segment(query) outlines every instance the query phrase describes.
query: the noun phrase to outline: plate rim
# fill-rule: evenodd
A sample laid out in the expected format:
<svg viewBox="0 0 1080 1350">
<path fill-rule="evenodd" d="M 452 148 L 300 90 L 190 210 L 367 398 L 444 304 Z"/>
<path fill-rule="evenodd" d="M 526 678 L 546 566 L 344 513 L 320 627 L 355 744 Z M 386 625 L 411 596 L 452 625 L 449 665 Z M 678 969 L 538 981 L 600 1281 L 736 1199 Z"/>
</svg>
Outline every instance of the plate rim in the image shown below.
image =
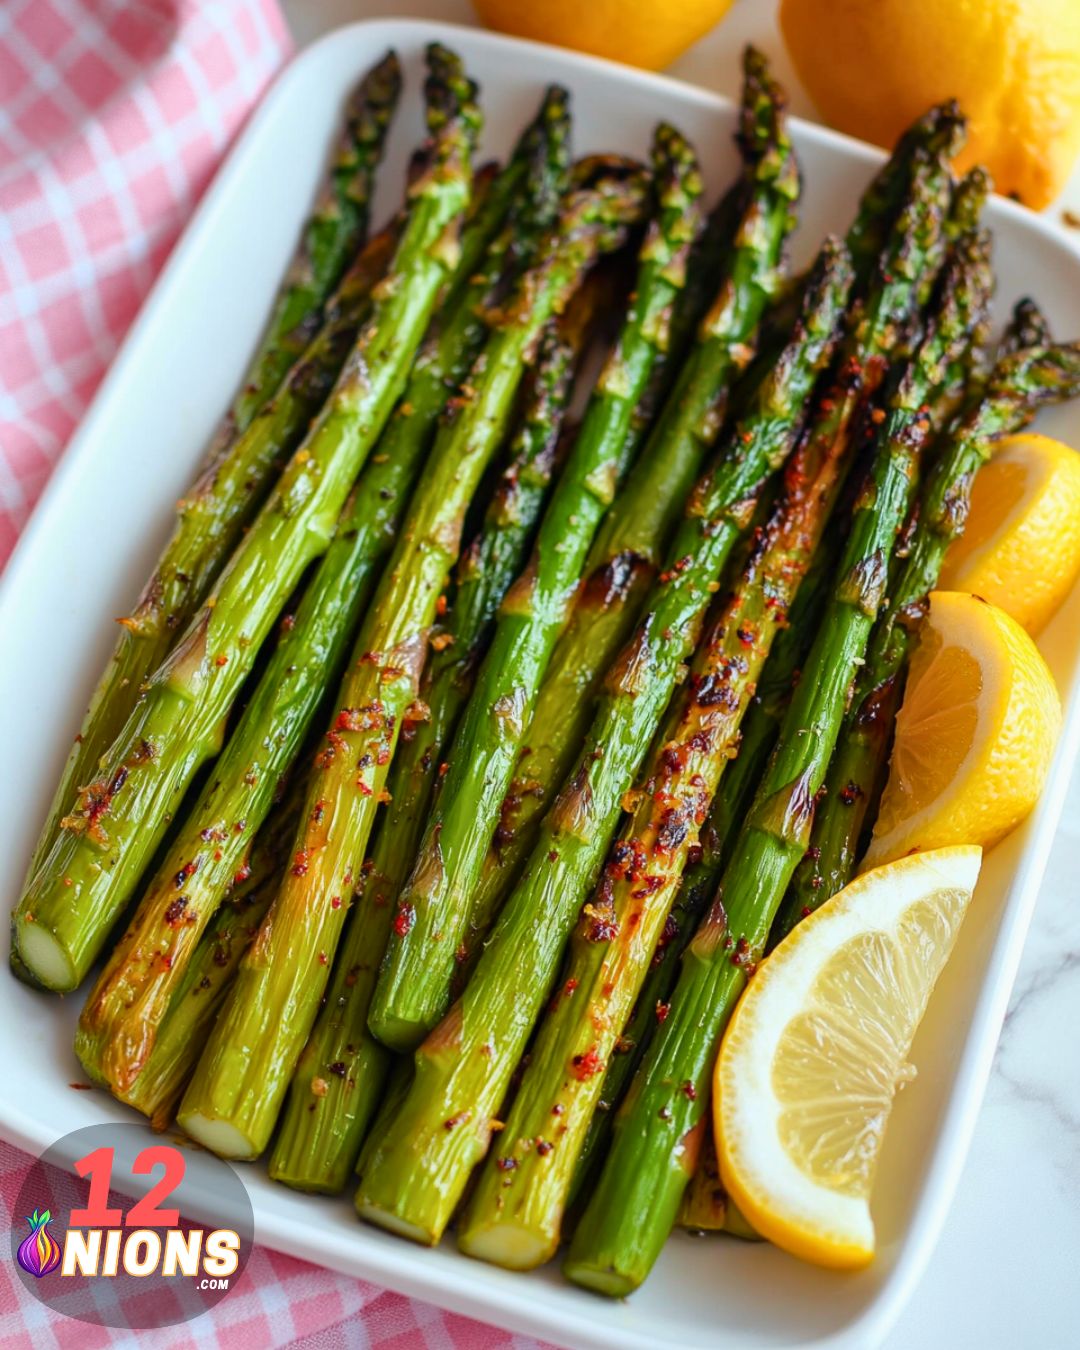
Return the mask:
<svg viewBox="0 0 1080 1350">
<path fill-rule="evenodd" d="M 1031 833 L 1007 885 L 1000 923 L 971 1013 L 971 1028 L 948 1091 L 921 1194 L 900 1240 L 898 1257 L 863 1311 L 832 1333 L 791 1343 L 819 1349 L 878 1344 L 895 1322 L 926 1267 L 951 1204 L 969 1150 L 1043 875 L 1063 810 L 1065 793 L 1080 746 L 1080 661 L 1064 694 L 1069 710 Z M 701 86 L 585 54 L 462 24 L 407 18 L 371 18 L 340 25 L 298 52 L 278 74 L 231 145 L 130 326 L 90 404 L 57 463 L 0 576 L 0 615 L 22 585 L 40 536 L 46 538 L 67 483 L 93 449 L 96 426 L 108 418 L 145 331 L 180 283 L 188 259 L 214 230 L 236 180 L 244 177 L 246 156 L 308 65 L 318 63 L 325 49 L 364 29 L 373 43 L 394 43 L 394 34 L 519 54 L 540 50 L 585 77 L 599 70 L 635 85 L 730 111 L 734 100 Z M 579 1314 L 569 1301 L 556 1313 L 529 1310 L 528 1284 L 515 1275 L 505 1289 L 481 1288 L 473 1293 L 457 1265 L 446 1270 L 411 1259 L 421 1253 L 402 1243 L 374 1244 L 344 1260 L 334 1247 L 290 1228 L 288 1220 L 252 1195 L 260 1244 L 385 1286 L 452 1311 L 545 1339 L 572 1334 L 574 1345 L 599 1350 L 615 1346 L 653 1350 L 655 1339 L 624 1324 L 616 1327 L 617 1340 L 597 1333 L 596 1320 Z M 34 1154 L 58 1136 L 5 1095 L 0 1101 L 0 1137 Z M 1080 269 L 1080 245 L 1055 221 L 998 196 L 994 207 L 1067 252 Z M 885 158 L 881 149 L 794 115 L 789 123 L 804 138 L 858 157 L 869 167 Z M 283 1188 L 285 1201 L 309 1199 Z M 684 1339 L 679 1350 L 698 1350 Z"/>
</svg>

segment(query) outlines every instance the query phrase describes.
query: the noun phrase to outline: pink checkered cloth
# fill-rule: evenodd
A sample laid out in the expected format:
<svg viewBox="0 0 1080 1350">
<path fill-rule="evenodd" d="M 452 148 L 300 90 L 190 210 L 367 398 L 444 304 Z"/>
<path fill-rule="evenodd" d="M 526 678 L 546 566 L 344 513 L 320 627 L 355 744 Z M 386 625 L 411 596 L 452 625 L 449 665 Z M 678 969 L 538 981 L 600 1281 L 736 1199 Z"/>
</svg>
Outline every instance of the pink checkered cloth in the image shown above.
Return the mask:
<svg viewBox="0 0 1080 1350">
<path fill-rule="evenodd" d="M 231 140 L 291 49 L 289 37 L 275 0 L 0 0 L 0 568 L 6 561 L 23 525 L 161 266 Z M 539 1345 L 257 1246 L 236 1291 L 195 1323 L 152 1333 L 155 1350 L 261 1350 L 298 1343 L 322 1350 L 348 1346 L 440 1350 L 539 1350 Z M 70 1321 L 27 1298 L 6 1257 L 0 1254 L 0 1347 L 4 1350 L 88 1350 L 131 1342 L 130 1334 Z M 0 1141 L 0 1215 L 5 1233 L 23 1218 L 10 1213 L 28 1157 Z"/>
<path fill-rule="evenodd" d="M 94 1326 L 53 1315 L 40 1303 L 27 1296 L 6 1252 L 0 1250 L 0 1350 L 93 1350 L 120 1345 L 152 1346 L 154 1350 L 272 1350 L 276 1347 L 297 1346 L 307 1350 L 485 1350 L 546 1350 L 539 1342 L 495 1329 L 256 1245 L 241 1279 L 223 1302 L 193 1322 L 132 1336 L 129 1332 Z M 0 1141 L 0 1211 L 4 1244 L 28 1157 Z"/>
</svg>

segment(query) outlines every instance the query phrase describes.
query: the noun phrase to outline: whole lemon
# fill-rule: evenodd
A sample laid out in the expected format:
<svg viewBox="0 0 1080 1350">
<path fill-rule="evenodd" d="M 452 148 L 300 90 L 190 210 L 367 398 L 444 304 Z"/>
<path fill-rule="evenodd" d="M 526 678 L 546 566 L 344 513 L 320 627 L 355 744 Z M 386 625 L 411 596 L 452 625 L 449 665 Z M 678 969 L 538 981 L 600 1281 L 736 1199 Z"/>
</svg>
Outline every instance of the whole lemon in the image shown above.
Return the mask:
<svg viewBox="0 0 1080 1350">
<path fill-rule="evenodd" d="M 912 120 L 941 99 L 956 97 L 970 121 L 969 140 L 956 165 L 960 171 L 979 161 L 991 169 L 998 192 L 1014 195 L 1030 207 L 1040 210 L 1058 195 L 1080 150 L 1080 0 L 781 0 L 780 24 L 798 75 L 827 122 L 846 133 L 889 147 Z"/>
<path fill-rule="evenodd" d="M 584 0 L 488 0 L 473 0 L 475 10 L 486 24 L 501 31 L 578 50 L 641 67 L 655 69 L 665 67 L 717 23 L 727 12 L 734 0 Z"/>
</svg>

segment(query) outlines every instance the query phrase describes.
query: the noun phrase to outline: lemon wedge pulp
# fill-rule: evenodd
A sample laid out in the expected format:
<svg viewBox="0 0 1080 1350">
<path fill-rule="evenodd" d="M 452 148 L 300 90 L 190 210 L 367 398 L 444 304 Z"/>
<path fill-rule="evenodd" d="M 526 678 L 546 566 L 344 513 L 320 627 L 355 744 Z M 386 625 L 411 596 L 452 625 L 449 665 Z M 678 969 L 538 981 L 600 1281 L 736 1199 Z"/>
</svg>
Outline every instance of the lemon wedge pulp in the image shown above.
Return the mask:
<svg viewBox="0 0 1080 1350">
<path fill-rule="evenodd" d="M 875 1250 L 870 1198 L 880 1148 L 897 1089 L 914 1075 L 906 1056 L 939 975 L 952 949 L 979 873 L 981 848 L 958 846 L 906 858 L 862 875 L 801 923 L 759 967 L 729 1023 L 715 1071 L 712 1105 L 722 1183 L 753 1228 L 782 1248 L 819 1265 L 852 1269 L 868 1264 Z"/>
</svg>

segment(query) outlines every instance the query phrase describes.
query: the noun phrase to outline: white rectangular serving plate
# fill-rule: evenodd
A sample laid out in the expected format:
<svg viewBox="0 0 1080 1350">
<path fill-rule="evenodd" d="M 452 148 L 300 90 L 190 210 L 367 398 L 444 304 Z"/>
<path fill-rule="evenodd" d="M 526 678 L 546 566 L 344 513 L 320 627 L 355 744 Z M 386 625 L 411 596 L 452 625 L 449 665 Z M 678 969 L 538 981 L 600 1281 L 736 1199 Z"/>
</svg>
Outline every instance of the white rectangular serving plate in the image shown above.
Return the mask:
<svg viewBox="0 0 1080 1350">
<path fill-rule="evenodd" d="M 399 199 L 407 155 L 421 135 L 419 79 L 424 44 L 438 38 L 457 49 L 482 87 L 486 154 L 505 154 L 548 81 L 562 82 L 574 93 L 576 151 L 645 152 L 656 120 L 673 120 L 699 147 L 711 200 L 735 175 L 734 110 L 727 100 L 677 82 L 575 54 L 468 29 L 409 21 L 374 21 L 343 28 L 304 52 L 282 76 L 241 137 L 164 270 L 19 544 L 0 589 L 0 699 L 6 772 L 0 776 L 0 849 L 11 904 L 71 737 L 112 642 L 109 619 L 127 610 L 169 529 L 171 513 L 242 373 L 314 192 L 345 96 L 359 74 L 391 45 L 402 55 L 409 81 L 380 176 L 377 218 L 384 219 Z M 524 1277 L 468 1260 L 451 1243 L 426 1251 L 356 1221 L 350 1201 L 306 1197 L 270 1183 L 259 1165 L 246 1170 L 259 1242 L 523 1333 L 590 1350 L 745 1350 L 749 1347 L 870 1347 L 884 1336 L 929 1258 L 962 1167 L 1080 737 L 1080 593 L 1075 593 L 1039 641 L 1067 702 L 1066 725 L 1046 792 L 1032 819 L 987 858 L 974 906 L 915 1044 L 918 1081 L 900 1097 L 889 1129 L 874 1200 L 880 1255 L 866 1272 L 844 1276 L 804 1266 L 768 1245 L 674 1235 L 647 1285 L 626 1302 L 611 1303 L 565 1284 L 556 1265 Z M 57 1000 L 21 986 L 4 969 L 0 982 L 0 1134 L 35 1153 L 77 1127 L 133 1115 L 103 1094 L 70 1089 L 82 1076 L 70 1045 L 80 997 Z M 1047 222 L 1006 201 L 994 200 L 986 213 L 995 235 L 1000 313 L 1023 293 L 1039 299 L 1059 336 L 1080 334 L 1080 254 Z M 844 231 L 880 152 L 797 120 L 792 128 L 806 178 L 792 265 L 804 265 L 827 230 Z M 1039 426 L 1080 446 L 1080 407 L 1046 413 Z"/>
</svg>

